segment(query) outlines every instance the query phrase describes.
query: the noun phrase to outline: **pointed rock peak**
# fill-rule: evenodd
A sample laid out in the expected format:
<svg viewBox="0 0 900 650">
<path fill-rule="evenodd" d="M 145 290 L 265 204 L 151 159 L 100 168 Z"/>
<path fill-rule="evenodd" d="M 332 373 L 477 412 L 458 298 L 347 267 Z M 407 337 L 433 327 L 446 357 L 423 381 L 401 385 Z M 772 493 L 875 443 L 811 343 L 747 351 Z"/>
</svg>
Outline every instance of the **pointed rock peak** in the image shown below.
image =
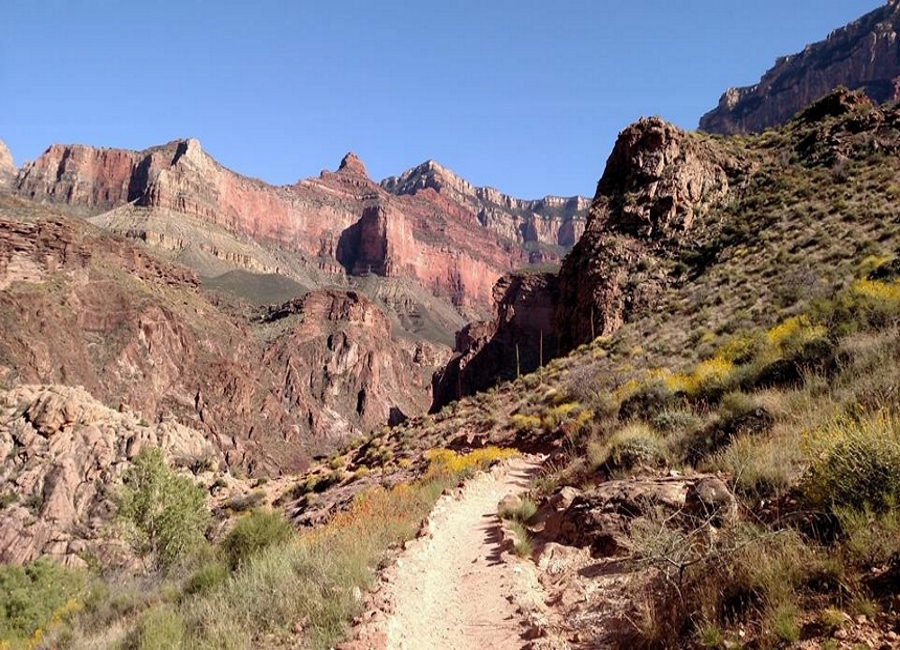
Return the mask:
<svg viewBox="0 0 900 650">
<path fill-rule="evenodd" d="M 365 165 L 355 153 L 349 152 L 344 157 L 339 165 L 338 172 L 344 172 L 367 177 L 368 175 Z"/>
<path fill-rule="evenodd" d="M 1 139 L 0 142 L 0 175 L 5 175 L 15 174 L 17 170 L 14 163 L 12 156 L 5 144 Z"/>
<path fill-rule="evenodd" d="M 11 153 L 6 145 L 4 141 L 0 140 L 0 166 L 8 164 L 13 167 L 13 159 Z"/>
<path fill-rule="evenodd" d="M 172 162 L 173 165 L 177 163 L 182 159 L 192 162 L 198 163 L 203 161 L 206 157 L 198 139 L 193 138 L 189 138 L 175 141 L 176 145 L 175 153 Z"/>
</svg>

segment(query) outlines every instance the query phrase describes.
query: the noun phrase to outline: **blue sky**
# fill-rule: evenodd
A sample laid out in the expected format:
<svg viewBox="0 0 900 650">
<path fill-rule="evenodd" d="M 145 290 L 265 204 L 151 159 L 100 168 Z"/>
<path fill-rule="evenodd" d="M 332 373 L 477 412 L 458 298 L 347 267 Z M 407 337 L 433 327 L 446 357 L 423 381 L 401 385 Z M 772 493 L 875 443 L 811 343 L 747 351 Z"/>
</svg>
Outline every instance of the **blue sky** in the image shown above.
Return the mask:
<svg viewBox="0 0 900 650">
<path fill-rule="evenodd" d="M 618 131 L 641 116 L 658 115 L 691 129 L 728 86 L 753 84 L 777 57 L 797 50 L 884 3 L 877 0 L 554 0 L 445 0 L 440 3 L 392 0 L 346 0 L 330 2 L 256 0 L 5 0 L 0 29 L 0 138 L 8 144 L 18 165 L 37 156 L 53 142 L 139 149 L 183 137 L 197 137 L 209 153 L 231 169 L 280 185 L 335 168 L 345 152 L 355 150 L 376 180 L 434 158 L 477 185 L 489 185 L 523 198 L 593 193 Z"/>
</svg>

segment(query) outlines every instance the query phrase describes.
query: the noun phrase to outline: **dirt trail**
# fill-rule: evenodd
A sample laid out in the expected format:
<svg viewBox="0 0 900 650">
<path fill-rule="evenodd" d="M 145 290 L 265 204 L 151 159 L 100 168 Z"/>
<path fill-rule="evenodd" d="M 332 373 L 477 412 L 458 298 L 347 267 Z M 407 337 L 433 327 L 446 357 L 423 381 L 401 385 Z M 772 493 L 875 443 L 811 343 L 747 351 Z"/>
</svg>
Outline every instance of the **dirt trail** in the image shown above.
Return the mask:
<svg viewBox="0 0 900 650">
<path fill-rule="evenodd" d="M 522 492 L 539 467 L 536 458 L 518 458 L 468 482 L 458 497 L 444 496 L 438 503 L 430 518 L 428 533 L 411 543 L 386 576 L 385 594 L 391 613 L 383 624 L 388 648 L 392 650 L 443 649 L 447 650 L 522 648 L 525 617 L 529 610 L 544 599 L 532 565 L 510 559 L 501 549 L 502 537 L 497 511 L 498 502 L 505 496 Z"/>
</svg>

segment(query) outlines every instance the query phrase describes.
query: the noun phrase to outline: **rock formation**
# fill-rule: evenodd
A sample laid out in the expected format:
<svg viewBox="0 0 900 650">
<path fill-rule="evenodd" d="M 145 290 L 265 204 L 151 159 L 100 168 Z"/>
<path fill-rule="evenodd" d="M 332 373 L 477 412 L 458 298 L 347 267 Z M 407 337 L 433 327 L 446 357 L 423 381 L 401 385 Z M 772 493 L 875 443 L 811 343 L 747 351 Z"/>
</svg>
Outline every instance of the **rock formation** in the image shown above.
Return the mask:
<svg viewBox="0 0 900 650">
<path fill-rule="evenodd" d="M 9 187 L 13 184 L 17 171 L 11 154 L 4 142 L 0 139 L 0 189 Z"/>
<path fill-rule="evenodd" d="M 192 469 L 216 468 L 222 460 L 220 452 L 200 433 L 168 419 L 157 423 L 142 422 L 133 414 L 116 412 L 102 405 L 82 388 L 25 385 L 0 392 L 0 481 L 3 485 L 4 506 L 0 511 L 0 563 L 26 563 L 46 555 L 67 564 L 84 565 L 84 557 L 94 557 L 112 565 L 129 557 L 127 548 L 104 533 L 114 506 L 112 502 L 113 490 L 133 458 L 146 446 L 160 447 L 174 465 Z"/>
<path fill-rule="evenodd" d="M 632 124 L 620 134 L 597 188 L 584 234 L 563 263 L 558 275 L 542 274 L 504 276 L 494 288 L 495 312 L 493 320 L 471 324 L 458 334 L 453 360 L 434 377 L 434 410 L 455 399 L 536 369 L 541 364 L 601 335 L 616 331 L 632 313 L 648 305 L 671 281 L 667 259 L 713 225 L 704 222 L 709 210 L 724 203 L 731 185 L 747 172 L 749 164 L 707 139 L 686 133 L 656 117 Z"/>
<path fill-rule="evenodd" d="M 500 279 L 494 288 L 495 314 L 492 320 L 470 324 L 458 333 L 454 357 L 433 379 L 433 397 L 432 411 L 436 411 L 449 402 L 488 388 L 499 382 L 516 378 L 517 374 L 528 374 L 559 354 L 554 321 L 557 299 L 557 277 L 554 273 L 509 274 Z"/>
<path fill-rule="evenodd" d="M 519 202 L 494 192 L 415 191 L 403 183 L 387 184 L 393 194 L 368 178 L 364 164 L 352 153 L 345 157 L 336 172 L 323 172 L 319 178 L 300 181 L 291 186 L 274 187 L 229 171 L 206 154 L 196 140 L 190 138 L 139 152 L 53 144 L 39 159 L 24 166 L 16 181 L 16 192 L 30 199 L 62 204 L 106 227 L 177 253 L 200 249 L 215 258 L 252 271 L 293 275 L 300 283 L 308 283 L 310 272 L 316 285 L 331 275 L 372 273 L 388 277 L 410 278 L 464 310 L 485 313 L 493 284 L 501 274 L 528 264 L 530 254 L 515 242 L 547 242 L 561 252 L 572 245 L 580 233 L 583 200 L 545 199 L 541 202 Z M 183 223 L 201 224 L 185 234 Z"/>
<path fill-rule="evenodd" d="M 555 247 L 571 248 L 581 235 L 589 202 L 586 198 L 579 196 L 565 198 L 549 196 L 536 200 L 522 200 L 501 193 L 491 187 L 475 187 L 435 161 L 430 160 L 406 172 L 398 177 L 390 177 L 380 182 L 383 188 L 396 195 L 416 195 L 427 190 L 431 190 L 448 198 L 455 203 L 468 207 L 476 216 L 481 225 L 521 244 L 532 243 Z"/>
<path fill-rule="evenodd" d="M 668 282 L 666 265 L 662 262 L 671 252 L 687 245 L 695 238 L 717 225 L 704 222 L 712 208 L 722 205 L 728 195 L 730 186 L 745 175 L 750 165 L 715 143 L 683 131 L 657 118 L 641 119 L 621 132 L 609 158 L 590 210 L 585 234 L 564 262 L 559 275 L 559 304 L 556 318 L 561 350 L 567 351 L 600 335 L 611 333 L 620 327 L 629 314 L 649 304 Z"/>
<path fill-rule="evenodd" d="M 170 417 L 205 434 L 233 465 L 257 474 L 303 469 L 313 454 L 328 453 L 347 438 L 416 411 L 423 412 L 431 401 L 427 376 L 441 354 L 427 353 L 414 341 L 392 340 L 390 322 L 373 303 L 354 293 L 320 290 L 282 308 L 279 316 L 248 323 L 222 312 L 197 290 L 197 277 L 189 270 L 160 261 L 141 248 L 104 234 L 79 220 L 58 216 L 46 217 L 46 209 L 16 198 L 0 196 L 0 320 L 4 334 L 0 339 L 0 384 L 30 383 L 79 385 L 109 406 L 125 404 L 153 423 Z M 32 214 L 26 221 L 11 215 Z"/>
<path fill-rule="evenodd" d="M 900 29 L 900 1 L 889 0 L 886 5 L 831 33 L 826 40 L 808 46 L 800 53 L 780 58 L 770 70 L 765 73 L 758 84 L 742 88 L 731 88 L 722 95 L 718 107 L 700 118 L 700 130 L 725 134 L 763 131 L 769 127 L 785 123 L 798 112 L 839 86 L 862 90 L 877 103 L 900 99 L 900 41 L 897 34 Z"/>
<path fill-rule="evenodd" d="M 306 421 L 311 431 L 327 440 L 344 440 L 387 424 L 405 420 L 407 415 L 421 413 L 428 387 L 417 367 L 414 348 L 409 349 L 391 339 L 391 326 L 386 315 L 359 293 L 319 290 L 276 309 L 266 319 L 272 323 L 290 322 L 289 329 L 266 349 L 262 361 L 275 377 L 275 396 L 293 413 Z"/>
</svg>

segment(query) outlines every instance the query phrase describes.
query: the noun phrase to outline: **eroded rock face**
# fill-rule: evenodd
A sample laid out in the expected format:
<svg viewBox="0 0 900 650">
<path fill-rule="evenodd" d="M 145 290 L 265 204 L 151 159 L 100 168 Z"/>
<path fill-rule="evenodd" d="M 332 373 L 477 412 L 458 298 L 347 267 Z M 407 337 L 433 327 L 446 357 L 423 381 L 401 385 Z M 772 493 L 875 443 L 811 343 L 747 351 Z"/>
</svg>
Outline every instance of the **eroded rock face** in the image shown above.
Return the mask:
<svg viewBox="0 0 900 650">
<path fill-rule="evenodd" d="M 770 70 L 765 73 L 758 84 L 742 88 L 732 88 L 724 93 L 717 108 L 703 116 L 700 121 L 700 130 L 724 134 L 758 132 L 786 122 L 802 109 L 821 98 L 839 86 L 862 90 L 877 103 L 900 99 L 900 57 L 898 53 L 898 28 L 900 24 L 900 2 L 890 0 L 886 5 L 831 33 L 827 39 L 808 46 L 800 53 L 780 58 Z"/>
<path fill-rule="evenodd" d="M 462 397 L 488 388 L 501 381 L 513 379 L 519 374 L 527 374 L 558 355 L 558 342 L 555 328 L 554 317 L 557 306 L 557 277 L 551 273 L 512 274 L 502 277 L 494 287 L 495 314 L 493 320 L 469 324 L 457 334 L 454 358 L 433 378 L 434 399 L 431 410 L 436 412 L 444 405 Z"/>
<path fill-rule="evenodd" d="M 103 234 L 81 221 L 59 216 L 23 221 L 10 217 L 0 202 L 0 383 L 59 383 L 79 385 L 110 406 L 126 405 L 152 423 L 170 417 L 205 434 L 230 464 L 259 475 L 302 470 L 314 453 L 328 453 L 348 437 L 426 409 L 431 400 L 427 380 L 442 354 L 423 345 L 392 340 L 390 323 L 376 305 L 354 292 L 318 291 L 280 308 L 282 314 L 266 323 L 247 323 L 222 312 L 199 292 L 193 272 L 159 261 L 140 248 Z"/>
<path fill-rule="evenodd" d="M 61 386 L 22 385 L 10 390 L 0 390 L 0 480 L 5 498 L 12 501 L 0 510 L 0 562 L 22 564 L 46 555 L 70 565 L 82 565 L 86 557 L 93 556 L 108 564 L 125 561 L 130 555 L 127 548 L 103 532 L 114 510 L 112 495 L 131 460 L 146 446 L 161 447 L 172 464 L 182 467 L 217 467 L 223 460 L 221 453 L 199 432 L 181 425 L 171 419 L 155 423 L 142 422 L 133 414 L 112 411 L 96 401 L 85 389 Z"/>
<path fill-rule="evenodd" d="M 614 332 L 634 312 L 651 303 L 667 283 L 667 275 L 660 262 L 714 224 L 707 224 L 704 219 L 710 210 L 723 204 L 731 188 L 746 172 L 749 165 L 713 142 L 683 131 L 657 118 L 641 120 L 622 131 L 609 158 L 590 210 L 586 232 L 564 262 L 559 275 L 560 300 L 556 318 L 561 350 L 567 351 L 598 336 Z"/>
<path fill-rule="evenodd" d="M 11 154 L 4 142 L 0 139 L 0 190 L 12 185 L 17 171 Z"/>
<path fill-rule="evenodd" d="M 138 218 L 98 219 L 100 225 L 121 229 L 121 233 L 170 250 L 173 246 L 191 250 L 191 239 L 174 235 L 164 224 L 180 218 L 196 219 L 227 232 L 302 257 L 306 266 L 324 274 L 373 274 L 414 279 L 438 296 L 449 298 L 458 307 L 485 314 L 493 284 L 502 274 L 528 264 L 529 254 L 515 242 L 544 241 L 569 248 L 580 234 L 584 200 L 545 199 L 532 205 L 497 195 L 500 202 L 491 217 L 480 215 L 482 200 L 459 193 L 404 191 L 402 184 L 386 184 L 395 194 L 369 179 L 364 164 L 353 154 L 346 155 L 337 172 L 323 172 L 319 178 L 302 180 L 289 187 L 277 187 L 230 172 L 206 154 L 192 138 L 137 152 L 70 145 L 52 145 L 40 158 L 24 166 L 16 180 L 17 193 L 31 199 L 63 204 L 91 216 L 126 206 L 151 210 Z M 288 272 L 264 256 L 232 243 L 229 248 L 243 251 L 226 260 L 249 270 L 276 273 Z M 225 251 L 229 246 L 207 244 L 208 248 Z"/>
<path fill-rule="evenodd" d="M 313 436 L 325 450 L 337 443 L 424 410 L 427 406 L 429 391 L 418 365 L 430 362 L 416 353 L 420 348 L 409 349 L 392 340 L 390 323 L 385 315 L 370 301 L 358 293 L 321 290 L 310 293 L 294 303 L 283 307 L 274 320 L 284 319 L 292 323 L 290 329 L 272 343 L 263 355 L 263 365 L 270 369 L 276 380 L 275 396 L 306 421 Z M 284 315 L 287 311 L 297 315 Z"/>
<path fill-rule="evenodd" d="M 589 202 L 585 197 L 561 197 L 549 196 L 535 200 L 524 200 L 509 196 L 489 187 L 475 187 L 435 161 L 428 161 L 396 177 L 390 177 L 381 182 L 381 186 L 390 192 L 399 195 L 414 195 L 430 190 L 447 197 L 456 203 L 466 206 L 477 215 L 478 220 L 483 226 L 519 243 L 532 242 L 568 248 L 574 245 L 582 233 Z"/>
</svg>

